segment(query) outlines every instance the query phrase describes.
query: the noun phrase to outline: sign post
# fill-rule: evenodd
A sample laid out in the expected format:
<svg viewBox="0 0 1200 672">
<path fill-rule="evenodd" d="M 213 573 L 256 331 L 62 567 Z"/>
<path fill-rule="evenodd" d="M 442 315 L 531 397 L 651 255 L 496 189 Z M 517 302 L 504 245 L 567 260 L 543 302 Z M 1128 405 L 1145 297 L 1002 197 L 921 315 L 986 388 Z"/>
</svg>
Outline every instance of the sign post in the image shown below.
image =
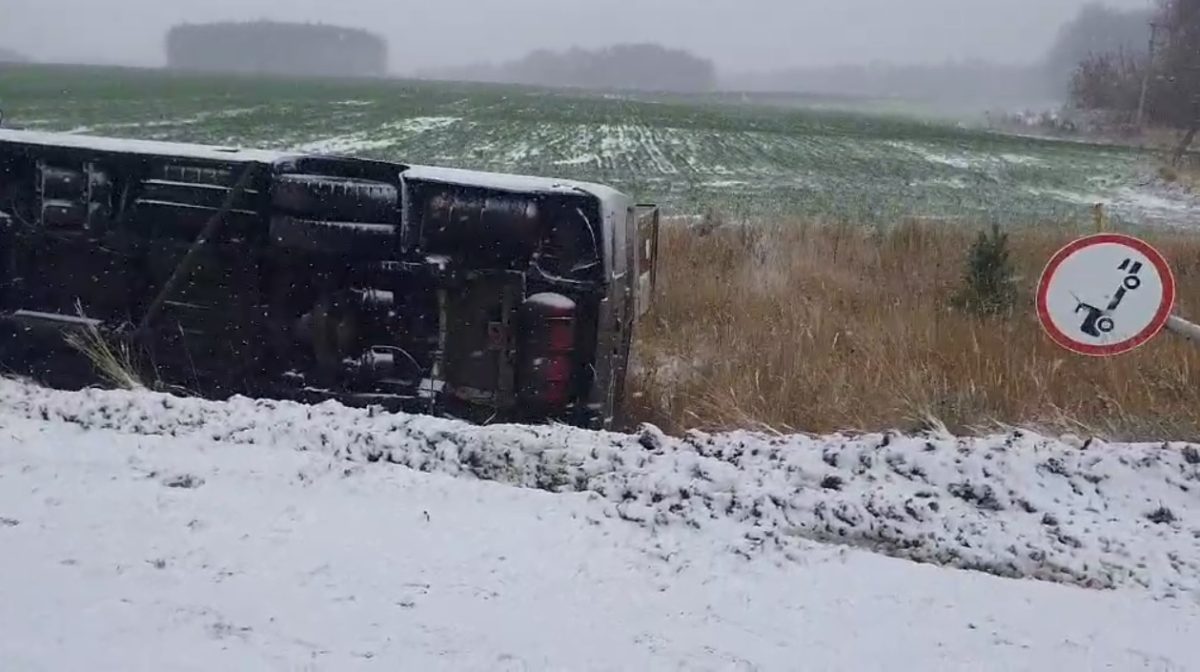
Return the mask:
<svg viewBox="0 0 1200 672">
<path fill-rule="evenodd" d="M 1171 322 L 1176 296 L 1175 278 L 1164 256 L 1144 241 L 1124 234 L 1100 233 L 1077 240 L 1057 252 L 1046 266 L 1040 281 L 1037 296 L 1037 312 L 1043 328 L 1053 341 L 1072 352 L 1095 357 L 1107 357 L 1127 353 L 1153 339 Z"/>
<path fill-rule="evenodd" d="M 1190 340 L 1200 345 L 1200 325 L 1195 324 L 1173 315 L 1168 321 L 1167 328 L 1177 335 Z"/>
</svg>

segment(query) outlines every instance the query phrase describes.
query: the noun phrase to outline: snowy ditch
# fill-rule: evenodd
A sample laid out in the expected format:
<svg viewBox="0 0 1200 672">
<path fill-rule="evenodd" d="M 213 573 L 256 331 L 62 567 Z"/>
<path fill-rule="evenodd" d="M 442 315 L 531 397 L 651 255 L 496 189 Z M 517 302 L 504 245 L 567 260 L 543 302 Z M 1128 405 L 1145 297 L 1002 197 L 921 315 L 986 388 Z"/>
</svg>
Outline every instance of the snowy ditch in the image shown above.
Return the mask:
<svg viewBox="0 0 1200 672">
<path fill-rule="evenodd" d="M 104 391 L 59 392 L 8 379 L 0 381 L 0 421 L 19 418 L 136 435 L 196 438 L 270 449 L 315 452 L 354 462 L 395 464 L 419 470 L 563 493 L 586 493 L 602 502 L 607 515 L 653 530 L 674 527 L 727 535 L 730 551 L 743 556 L 797 557 L 804 547 L 798 539 L 852 546 L 926 563 L 1095 588 L 1143 588 L 1156 595 L 1200 600 L 1200 444 L 1120 444 L 1070 438 L 1053 439 L 1022 431 L 980 438 L 958 438 L 947 435 L 775 436 L 743 432 L 670 438 L 647 426 L 638 436 L 561 427 L 500 426 L 478 427 L 451 420 L 350 409 L 331 402 L 315 406 L 239 398 L 222 403 L 157 394 Z"/>
</svg>

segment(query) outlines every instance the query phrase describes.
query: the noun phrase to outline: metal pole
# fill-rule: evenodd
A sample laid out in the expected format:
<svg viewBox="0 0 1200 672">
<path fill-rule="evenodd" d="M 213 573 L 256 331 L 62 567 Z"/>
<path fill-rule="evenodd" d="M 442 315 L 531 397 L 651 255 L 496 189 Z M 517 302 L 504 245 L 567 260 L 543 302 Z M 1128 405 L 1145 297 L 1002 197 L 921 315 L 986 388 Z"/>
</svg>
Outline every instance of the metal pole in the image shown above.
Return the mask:
<svg viewBox="0 0 1200 672">
<path fill-rule="evenodd" d="M 1195 324 L 1176 316 L 1171 316 L 1168 320 L 1167 329 L 1178 335 L 1195 343 L 1200 344 L 1200 325 Z"/>
</svg>

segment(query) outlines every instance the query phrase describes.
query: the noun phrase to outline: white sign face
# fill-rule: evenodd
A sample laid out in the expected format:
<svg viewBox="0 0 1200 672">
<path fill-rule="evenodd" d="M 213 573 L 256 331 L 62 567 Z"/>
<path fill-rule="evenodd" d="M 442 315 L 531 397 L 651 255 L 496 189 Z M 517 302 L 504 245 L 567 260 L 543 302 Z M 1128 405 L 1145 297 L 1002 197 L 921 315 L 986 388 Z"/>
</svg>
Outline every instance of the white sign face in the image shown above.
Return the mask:
<svg viewBox="0 0 1200 672">
<path fill-rule="evenodd" d="M 1175 301 L 1175 282 L 1165 258 L 1150 246 L 1135 238 L 1118 234 L 1101 234 L 1076 241 L 1057 253 L 1048 265 L 1042 277 L 1037 300 L 1039 317 L 1046 332 L 1056 343 L 1077 353 L 1094 356 L 1112 356 L 1133 350 L 1156 336 L 1166 324 Z"/>
</svg>

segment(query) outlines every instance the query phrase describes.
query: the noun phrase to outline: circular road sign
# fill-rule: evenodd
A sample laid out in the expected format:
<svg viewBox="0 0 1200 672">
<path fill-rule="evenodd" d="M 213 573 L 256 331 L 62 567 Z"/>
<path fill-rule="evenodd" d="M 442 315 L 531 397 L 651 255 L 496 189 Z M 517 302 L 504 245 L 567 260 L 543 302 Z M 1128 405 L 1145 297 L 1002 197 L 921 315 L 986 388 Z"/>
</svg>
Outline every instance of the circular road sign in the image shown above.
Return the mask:
<svg viewBox="0 0 1200 672">
<path fill-rule="evenodd" d="M 1118 355 L 1134 350 L 1154 338 L 1165 326 L 1173 310 L 1176 296 L 1175 280 L 1167 261 L 1158 251 L 1143 241 L 1123 234 L 1103 233 L 1076 240 L 1056 253 L 1047 265 L 1040 280 L 1037 296 L 1037 312 L 1043 328 L 1053 341 L 1071 351 L 1088 356 L 1103 357 Z"/>
</svg>

